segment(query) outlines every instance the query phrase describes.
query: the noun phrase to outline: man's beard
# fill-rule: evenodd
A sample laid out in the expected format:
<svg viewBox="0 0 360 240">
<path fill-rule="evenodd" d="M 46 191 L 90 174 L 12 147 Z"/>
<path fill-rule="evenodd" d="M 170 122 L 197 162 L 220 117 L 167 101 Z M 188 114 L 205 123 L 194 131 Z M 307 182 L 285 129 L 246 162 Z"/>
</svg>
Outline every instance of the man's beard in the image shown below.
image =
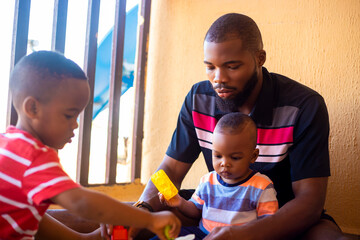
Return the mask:
<svg viewBox="0 0 360 240">
<path fill-rule="evenodd" d="M 224 99 L 220 98 L 218 94 L 216 94 L 216 104 L 219 109 L 223 112 L 238 112 L 240 107 L 244 104 L 249 97 L 256 86 L 258 82 L 257 73 L 256 69 L 255 69 L 253 74 L 250 79 L 246 83 L 244 88 L 243 91 L 239 92 L 233 99 Z M 214 85 L 214 90 L 217 88 L 223 88 L 234 89 L 231 87 L 229 87 L 224 84 Z"/>
</svg>

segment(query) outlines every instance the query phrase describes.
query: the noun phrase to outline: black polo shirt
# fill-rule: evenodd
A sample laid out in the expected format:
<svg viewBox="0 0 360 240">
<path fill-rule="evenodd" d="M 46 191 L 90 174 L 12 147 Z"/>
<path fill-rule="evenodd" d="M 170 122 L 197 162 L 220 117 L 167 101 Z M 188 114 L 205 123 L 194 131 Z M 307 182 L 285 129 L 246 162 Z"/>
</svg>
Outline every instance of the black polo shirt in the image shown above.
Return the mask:
<svg viewBox="0 0 360 240">
<path fill-rule="evenodd" d="M 329 131 L 329 123 L 327 109 L 323 98 L 315 91 L 293 80 L 281 75 L 269 72 L 263 67 L 263 85 L 255 106 L 250 115 L 254 120 L 258 129 L 258 146 L 260 154 L 258 158 L 251 168 L 268 176 L 274 183 L 280 207 L 294 197 L 291 182 L 307 178 L 330 176 L 328 141 Z M 186 163 L 193 163 L 202 151 L 209 171 L 213 171 L 212 162 L 212 134 L 217 122 L 225 113 L 218 109 L 215 102 L 216 93 L 209 81 L 203 81 L 195 84 L 187 95 L 180 112 L 176 128 L 166 154 L 173 158 Z"/>
</svg>

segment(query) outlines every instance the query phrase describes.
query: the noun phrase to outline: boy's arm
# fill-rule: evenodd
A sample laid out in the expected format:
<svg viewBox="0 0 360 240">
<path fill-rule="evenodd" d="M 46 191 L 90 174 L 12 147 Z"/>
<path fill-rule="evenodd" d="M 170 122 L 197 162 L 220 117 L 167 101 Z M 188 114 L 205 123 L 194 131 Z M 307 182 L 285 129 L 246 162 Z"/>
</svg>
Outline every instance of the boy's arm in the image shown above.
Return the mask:
<svg viewBox="0 0 360 240">
<path fill-rule="evenodd" d="M 115 225 L 132 226 L 140 228 L 146 228 L 157 234 L 161 239 L 165 239 L 163 228 L 167 225 L 171 225 L 170 235 L 175 237 L 180 231 L 181 223 L 171 212 L 152 213 L 130 206 L 99 192 L 94 191 L 80 187 L 68 190 L 50 199 L 57 204 L 68 210 L 72 213 L 79 216 L 102 223 L 106 223 Z"/>
<path fill-rule="evenodd" d="M 195 219 L 199 219 L 201 216 L 202 211 L 196 207 L 196 205 L 191 201 L 186 200 L 183 198 L 178 194 L 176 195 L 172 198 L 168 200 L 167 201 L 161 193 L 159 195 L 160 202 L 165 202 L 165 204 L 171 207 L 176 207 L 179 211 L 179 212 L 188 217 Z"/>
<path fill-rule="evenodd" d="M 181 203 L 179 207 L 178 208 L 179 211 L 186 216 L 191 218 L 200 219 L 202 214 L 202 211 L 196 207 L 196 206 L 192 201 L 186 200 L 181 197 Z"/>
<path fill-rule="evenodd" d="M 47 214 L 45 214 L 41 220 L 39 224 L 39 228 L 36 234 L 35 239 L 38 240 L 44 240 L 48 239 L 57 240 L 65 239 L 70 240 L 97 240 L 104 239 L 101 236 L 100 229 L 95 230 L 94 232 L 88 233 L 81 233 L 77 232 L 66 226 L 54 218 Z"/>
</svg>

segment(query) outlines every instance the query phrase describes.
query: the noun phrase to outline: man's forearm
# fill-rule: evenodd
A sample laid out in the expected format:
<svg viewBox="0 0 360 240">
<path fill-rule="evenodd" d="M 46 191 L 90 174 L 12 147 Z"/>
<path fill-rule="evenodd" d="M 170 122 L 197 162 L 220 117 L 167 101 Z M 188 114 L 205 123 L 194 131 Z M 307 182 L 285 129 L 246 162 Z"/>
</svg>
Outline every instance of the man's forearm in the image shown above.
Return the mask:
<svg viewBox="0 0 360 240">
<path fill-rule="evenodd" d="M 294 199 L 282 207 L 278 212 L 271 216 L 266 217 L 262 219 L 251 222 L 235 230 L 235 236 L 241 236 L 245 232 L 250 234 L 254 236 L 254 239 L 272 239 L 276 240 L 283 239 L 290 239 L 298 235 L 304 231 L 319 220 L 321 212 L 317 212 L 310 209 L 303 205 L 299 205 L 297 200 Z"/>
<path fill-rule="evenodd" d="M 154 211 L 158 211 L 168 209 L 164 205 L 160 203 L 158 195 L 158 191 L 154 185 L 151 181 L 149 181 L 146 186 L 139 200 L 143 201 L 149 204 L 150 204 Z"/>
<path fill-rule="evenodd" d="M 186 174 L 190 170 L 191 164 L 181 162 L 166 155 L 165 155 L 164 159 L 157 170 L 162 169 L 164 170 L 178 190 L 180 188 L 183 180 Z M 156 211 L 168 209 L 164 205 L 160 203 L 158 195 L 158 191 L 152 182 L 149 180 L 142 195 L 141 194 L 140 200 L 144 201 L 152 206 L 155 212 Z"/>
</svg>

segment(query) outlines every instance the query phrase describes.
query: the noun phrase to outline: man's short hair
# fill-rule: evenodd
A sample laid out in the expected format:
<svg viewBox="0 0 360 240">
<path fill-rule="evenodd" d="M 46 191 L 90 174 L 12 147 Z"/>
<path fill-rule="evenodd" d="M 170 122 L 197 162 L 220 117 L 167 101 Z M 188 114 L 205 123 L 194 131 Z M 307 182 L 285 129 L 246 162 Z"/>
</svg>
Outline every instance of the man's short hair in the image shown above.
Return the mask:
<svg viewBox="0 0 360 240">
<path fill-rule="evenodd" d="M 263 49 L 263 44 L 260 30 L 254 20 L 247 16 L 242 14 L 234 13 L 230 13 L 222 16 L 217 19 L 210 27 L 208 31 L 205 36 L 205 41 L 210 42 L 220 43 L 226 41 L 236 39 L 241 39 L 245 49 L 246 49 L 252 52 L 255 52 Z"/>
</svg>

